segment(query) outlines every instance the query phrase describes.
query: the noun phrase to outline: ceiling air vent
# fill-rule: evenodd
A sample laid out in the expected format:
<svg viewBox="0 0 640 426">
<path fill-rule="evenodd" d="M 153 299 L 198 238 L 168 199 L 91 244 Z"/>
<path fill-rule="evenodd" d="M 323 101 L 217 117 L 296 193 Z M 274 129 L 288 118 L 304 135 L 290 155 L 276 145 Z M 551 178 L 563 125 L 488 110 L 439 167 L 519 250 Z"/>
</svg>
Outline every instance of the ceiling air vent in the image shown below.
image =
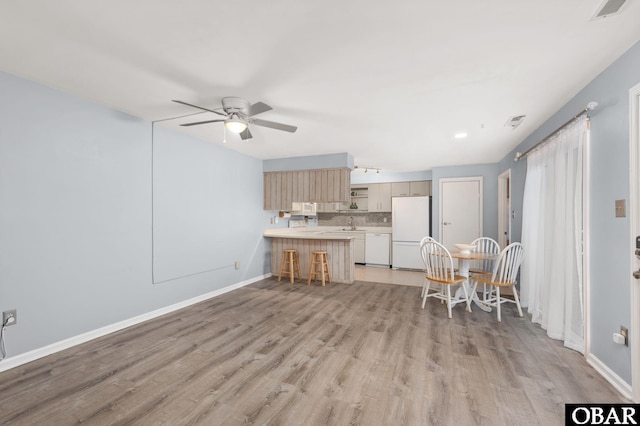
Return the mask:
<svg viewBox="0 0 640 426">
<path fill-rule="evenodd" d="M 592 18 L 594 20 L 603 18 L 621 13 L 623 7 L 627 2 L 627 0 L 604 0 L 602 4 L 598 8 Z"/>
<path fill-rule="evenodd" d="M 522 122 L 526 116 L 524 115 L 519 115 L 517 116 L 513 116 L 509 118 L 505 124 L 505 128 L 506 127 L 513 129 L 517 128 Z"/>
</svg>

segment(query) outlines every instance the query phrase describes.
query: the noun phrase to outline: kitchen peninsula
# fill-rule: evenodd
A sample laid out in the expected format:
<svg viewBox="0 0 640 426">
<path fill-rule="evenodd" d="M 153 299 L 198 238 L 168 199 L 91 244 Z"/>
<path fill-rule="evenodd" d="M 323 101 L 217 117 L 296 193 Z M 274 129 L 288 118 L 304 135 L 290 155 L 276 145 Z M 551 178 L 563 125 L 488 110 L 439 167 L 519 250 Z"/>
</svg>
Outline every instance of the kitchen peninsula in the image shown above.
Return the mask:
<svg viewBox="0 0 640 426">
<path fill-rule="evenodd" d="M 311 252 L 315 250 L 326 250 L 332 282 L 343 283 L 353 283 L 355 279 L 354 236 L 345 231 L 339 230 L 320 230 L 312 228 L 297 229 L 292 227 L 284 229 L 266 229 L 262 235 L 272 239 L 271 250 L 271 270 L 273 277 L 279 274 L 280 260 L 283 249 L 297 249 L 302 278 L 307 279 L 310 265 Z"/>
</svg>

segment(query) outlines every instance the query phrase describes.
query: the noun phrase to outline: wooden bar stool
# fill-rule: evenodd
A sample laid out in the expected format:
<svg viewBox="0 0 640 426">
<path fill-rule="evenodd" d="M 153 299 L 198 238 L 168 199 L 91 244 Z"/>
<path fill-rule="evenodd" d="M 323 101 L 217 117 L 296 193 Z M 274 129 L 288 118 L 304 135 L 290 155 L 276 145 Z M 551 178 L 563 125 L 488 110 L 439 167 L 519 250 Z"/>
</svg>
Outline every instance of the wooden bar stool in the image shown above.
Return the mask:
<svg viewBox="0 0 640 426">
<path fill-rule="evenodd" d="M 328 264 L 327 253 L 326 251 L 312 251 L 311 256 L 311 260 L 309 272 L 308 283 L 306 284 L 310 285 L 313 276 L 314 282 L 318 275 L 321 275 L 322 286 L 325 286 L 325 273 L 327 281 L 331 283 L 329 268 Z M 320 270 L 318 270 L 318 265 L 320 265 Z"/>
<path fill-rule="evenodd" d="M 284 249 L 282 252 L 280 268 L 278 279 L 280 281 L 283 274 L 286 275 L 288 274 L 290 278 L 290 281 L 293 285 L 294 281 L 294 271 L 297 272 L 298 278 L 300 280 L 300 271 L 297 253 L 296 249 Z"/>
</svg>

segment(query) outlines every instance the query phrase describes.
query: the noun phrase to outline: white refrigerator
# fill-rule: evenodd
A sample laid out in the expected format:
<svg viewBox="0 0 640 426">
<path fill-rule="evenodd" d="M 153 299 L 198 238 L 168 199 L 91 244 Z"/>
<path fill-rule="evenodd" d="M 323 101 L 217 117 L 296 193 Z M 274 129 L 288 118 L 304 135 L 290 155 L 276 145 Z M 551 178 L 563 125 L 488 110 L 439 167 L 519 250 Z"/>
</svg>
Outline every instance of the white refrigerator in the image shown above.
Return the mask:
<svg viewBox="0 0 640 426">
<path fill-rule="evenodd" d="M 392 197 L 392 268 L 414 269 L 423 270 L 424 266 L 419 249 L 419 244 L 422 238 L 431 235 L 431 200 L 429 196 L 421 196 L 417 197 Z"/>
</svg>

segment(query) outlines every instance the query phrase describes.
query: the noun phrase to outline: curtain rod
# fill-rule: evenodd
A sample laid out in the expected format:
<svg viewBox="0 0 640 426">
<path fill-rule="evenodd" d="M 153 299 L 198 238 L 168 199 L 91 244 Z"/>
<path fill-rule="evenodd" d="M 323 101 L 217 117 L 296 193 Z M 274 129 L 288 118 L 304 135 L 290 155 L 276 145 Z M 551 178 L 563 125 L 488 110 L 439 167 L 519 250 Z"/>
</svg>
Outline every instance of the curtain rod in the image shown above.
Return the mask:
<svg viewBox="0 0 640 426">
<path fill-rule="evenodd" d="M 549 135 L 524 152 L 525 153 L 516 152 L 514 159 L 516 162 L 522 158 L 526 156 L 531 152 L 549 140 L 553 136 L 570 124 L 585 114 L 587 114 L 598 106 L 598 103 L 594 101 L 588 103 L 586 107 L 577 114 L 554 131 Z"/>
</svg>

